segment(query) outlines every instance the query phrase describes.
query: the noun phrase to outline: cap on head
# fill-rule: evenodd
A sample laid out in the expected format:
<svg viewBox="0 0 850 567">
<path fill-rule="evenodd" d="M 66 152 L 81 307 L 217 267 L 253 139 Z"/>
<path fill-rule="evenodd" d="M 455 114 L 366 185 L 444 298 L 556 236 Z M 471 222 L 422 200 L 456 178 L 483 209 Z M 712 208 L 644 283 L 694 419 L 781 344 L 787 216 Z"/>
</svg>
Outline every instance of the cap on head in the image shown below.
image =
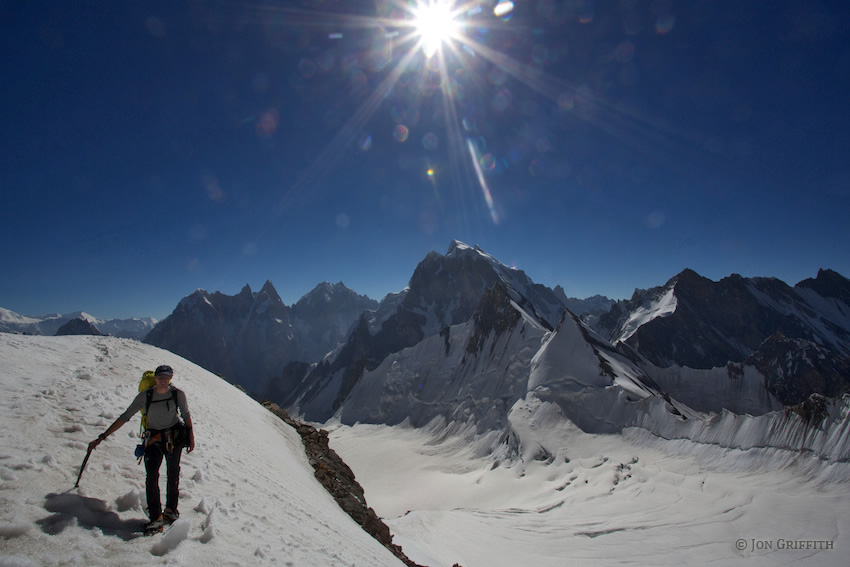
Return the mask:
<svg viewBox="0 0 850 567">
<path fill-rule="evenodd" d="M 161 365 L 156 368 L 155 373 L 156 376 L 160 376 L 164 375 L 169 376 L 173 376 L 173 370 L 170 366 L 166 365 Z"/>
</svg>

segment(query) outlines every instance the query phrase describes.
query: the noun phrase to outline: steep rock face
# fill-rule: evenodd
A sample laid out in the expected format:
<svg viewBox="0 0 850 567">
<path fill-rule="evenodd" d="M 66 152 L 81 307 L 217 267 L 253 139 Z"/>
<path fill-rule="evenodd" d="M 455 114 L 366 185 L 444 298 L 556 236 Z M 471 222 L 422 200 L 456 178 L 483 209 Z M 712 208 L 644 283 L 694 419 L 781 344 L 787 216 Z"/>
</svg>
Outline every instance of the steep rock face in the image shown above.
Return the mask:
<svg viewBox="0 0 850 567">
<path fill-rule="evenodd" d="M 293 305 L 291 311 L 292 324 L 299 337 L 306 361 L 315 361 L 320 359 L 335 345 L 343 341 L 350 330 L 352 323 L 357 321 L 361 313 L 368 310 L 376 310 L 379 305 L 377 301 L 356 293 L 341 283 L 333 284 L 324 281 Z"/>
<path fill-rule="evenodd" d="M 850 391 L 850 361 L 837 355 L 832 351 L 804 339 L 790 339 L 778 333 L 766 340 L 755 353 L 750 356 L 745 363 L 756 368 L 764 378 L 765 388 L 775 396 L 783 405 L 792 406 L 804 403 L 814 393 L 833 398 L 837 398 Z"/>
<path fill-rule="evenodd" d="M 145 342 L 170 350 L 242 386 L 249 392 L 261 397 L 268 396 L 269 386 L 280 396 L 295 379 L 291 367 L 288 380 L 281 384 L 280 376 L 289 362 L 313 363 L 335 347 L 345 332 L 357 319 L 359 306 L 373 306 L 377 303 L 356 294 L 341 284 L 320 284 L 292 308 L 284 304 L 271 282 L 267 281 L 259 292 L 252 292 L 247 284 L 238 295 L 232 296 L 200 290 L 182 300 L 172 314 L 151 331 Z"/>
<path fill-rule="evenodd" d="M 765 413 L 783 409 L 783 404 L 765 387 L 765 376 L 756 368 L 748 363 L 730 363 L 726 366 L 709 369 L 697 369 L 676 366 L 660 369 L 651 365 L 643 365 L 644 370 L 649 373 L 661 389 L 677 400 L 698 411 L 720 413 L 727 410 L 737 414 L 761 415 Z"/>
<path fill-rule="evenodd" d="M 306 420 L 322 422 L 332 417 L 367 367 L 372 349 L 372 341 L 365 315 L 361 317 L 346 342 L 333 356 L 326 357 L 311 370 L 297 388 L 289 391 L 280 399 L 282 404 L 289 406 L 297 405 Z M 268 391 L 277 387 L 273 383 Z"/>
<path fill-rule="evenodd" d="M 466 352 L 473 355 L 480 354 L 488 337 L 492 335 L 500 336 L 514 327 L 521 318 L 521 312 L 512 305 L 508 291 L 502 283 L 496 283 L 491 289 L 487 289 L 481 297 L 478 307 L 472 318 L 473 324 L 473 332 L 467 344 Z"/>
<path fill-rule="evenodd" d="M 284 401 L 288 400 L 291 394 L 296 391 L 315 364 L 297 361 L 291 361 L 285 365 L 280 375 L 270 382 L 264 393 L 261 397 L 268 400 L 279 400 Z"/>
<path fill-rule="evenodd" d="M 183 299 L 171 314 L 153 329 L 144 342 L 172 351 L 233 382 L 241 385 L 250 393 L 272 375 L 276 375 L 289 359 L 292 349 L 288 309 L 281 300 L 269 282 L 255 295 L 247 285 L 235 297 L 216 292 L 211 294 L 201 289 Z"/>
<path fill-rule="evenodd" d="M 91 322 L 82 318 L 75 318 L 77 319 L 72 319 L 60 327 L 56 332 L 56 336 L 73 335 L 89 335 L 100 336 L 102 334 L 95 325 Z"/>
<path fill-rule="evenodd" d="M 414 345 L 389 355 L 375 368 L 367 370 L 345 399 L 340 414 L 343 423 L 376 423 L 397 424 L 405 421 L 418 428 L 438 418 L 448 422 L 470 423 L 480 432 L 505 429 L 508 409 L 526 393 L 527 369 L 547 330 L 540 323 L 523 311 L 509 297 L 503 285 L 498 284 L 483 294 L 477 308 L 467 322 L 444 328 L 439 334 L 428 337 Z"/>
</svg>

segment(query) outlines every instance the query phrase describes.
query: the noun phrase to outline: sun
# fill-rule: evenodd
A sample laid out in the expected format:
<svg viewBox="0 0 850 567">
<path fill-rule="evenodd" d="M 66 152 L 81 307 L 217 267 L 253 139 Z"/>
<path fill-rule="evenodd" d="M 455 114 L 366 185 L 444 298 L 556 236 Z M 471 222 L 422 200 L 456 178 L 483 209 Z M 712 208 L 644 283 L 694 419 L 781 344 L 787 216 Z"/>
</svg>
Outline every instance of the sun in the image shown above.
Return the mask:
<svg viewBox="0 0 850 567">
<path fill-rule="evenodd" d="M 440 50 L 443 44 L 454 36 L 457 26 L 455 15 L 452 11 L 450 0 L 421 0 L 417 8 L 414 12 L 414 25 L 420 38 L 420 43 L 426 56 L 430 58 Z"/>
</svg>

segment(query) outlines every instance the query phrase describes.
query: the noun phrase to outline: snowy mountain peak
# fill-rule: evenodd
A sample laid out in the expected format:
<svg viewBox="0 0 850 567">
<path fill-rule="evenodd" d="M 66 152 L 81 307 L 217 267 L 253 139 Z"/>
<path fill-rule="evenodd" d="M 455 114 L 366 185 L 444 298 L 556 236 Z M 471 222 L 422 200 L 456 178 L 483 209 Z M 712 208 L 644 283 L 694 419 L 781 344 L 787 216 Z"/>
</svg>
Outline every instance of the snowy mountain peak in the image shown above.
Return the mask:
<svg viewBox="0 0 850 567">
<path fill-rule="evenodd" d="M 486 252 L 477 244 L 470 246 L 458 240 L 453 240 L 450 245 L 445 257 L 452 257 L 460 255 L 465 255 L 476 256 L 484 259 L 495 266 L 499 266 L 506 270 L 510 270 L 514 269 L 503 264 L 498 260 Z"/>
<path fill-rule="evenodd" d="M 450 255 L 456 251 L 462 251 L 471 249 L 471 247 L 464 243 L 458 240 L 452 240 L 447 251 L 446 255 Z"/>
</svg>

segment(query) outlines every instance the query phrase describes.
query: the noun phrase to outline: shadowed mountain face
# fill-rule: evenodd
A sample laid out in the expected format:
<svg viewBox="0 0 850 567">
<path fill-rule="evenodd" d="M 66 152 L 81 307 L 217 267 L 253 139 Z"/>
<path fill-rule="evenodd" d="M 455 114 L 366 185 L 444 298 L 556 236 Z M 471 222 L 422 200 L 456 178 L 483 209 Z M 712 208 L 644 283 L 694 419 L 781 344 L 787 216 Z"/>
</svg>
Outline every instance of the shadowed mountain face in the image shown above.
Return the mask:
<svg viewBox="0 0 850 567">
<path fill-rule="evenodd" d="M 614 342 L 623 342 L 659 367 L 674 365 L 705 369 L 723 366 L 730 362 L 742 362 L 759 349 L 765 340 L 777 333 L 789 338 L 802 339 L 827 346 L 847 355 L 850 336 L 846 323 L 850 315 L 850 308 L 840 300 L 849 281 L 834 273 L 818 276 L 831 282 L 811 280 L 792 288 L 777 279 L 765 278 L 746 278 L 736 275 L 714 282 L 686 269 L 663 287 L 644 291 L 637 291 L 631 300 L 617 305 L 598 324 L 599 331 Z M 675 310 L 658 310 L 657 316 L 652 316 L 653 307 L 661 305 L 660 297 L 666 297 L 665 304 L 674 306 Z M 815 289 L 829 289 L 836 297 L 822 297 Z M 634 329 L 634 321 L 641 314 L 646 321 Z"/>
<path fill-rule="evenodd" d="M 71 335 L 91 335 L 98 336 L 102 334 L 92 322 L 81 318 L 72 319 L 60 327 L 56 332 L 56 336 Z"/>
<path fill-rule="evenodd" d="M 363 310 L 377 306 L 377 302 L 356 294 L 341 284 L 321 284 L 291 308 L 284 304 L 271 282 L 266 282 L 262 289 L 255 293 L 246 285 L 239 294 L 233 296 L 199 290 L 183 299 L 172 313 L 149 333 L 145 342 L 174 352 L 240 385 L 250 392 L 263 392 L 270 379 L 278 377 L 286 365 L 293 361 L 316 361 L 343 339 L 349 328 Z"/>
</svg>

